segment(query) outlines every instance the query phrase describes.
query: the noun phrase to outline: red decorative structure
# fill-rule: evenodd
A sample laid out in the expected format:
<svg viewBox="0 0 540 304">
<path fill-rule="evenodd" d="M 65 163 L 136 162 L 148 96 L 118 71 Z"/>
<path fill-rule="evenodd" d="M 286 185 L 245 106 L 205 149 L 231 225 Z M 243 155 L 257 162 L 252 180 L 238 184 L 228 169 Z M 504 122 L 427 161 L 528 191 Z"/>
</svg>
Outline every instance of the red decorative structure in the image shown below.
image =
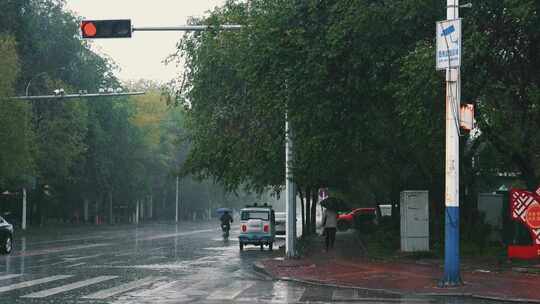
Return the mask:
<svg viewBox="0 0 540 304">
<path fill-rule="evenodd" d="M 536 259 L 540 258 L 540 186 L 534 193 L 529 191 L 524 190 L 512 189 L 510 192 L 510 215 L 513 220 L 523 223 L 528 229 L 530 233 L 532 241 L 532 245 L 508 245 L 508 258 L 527 259 Z"/>
</svg>

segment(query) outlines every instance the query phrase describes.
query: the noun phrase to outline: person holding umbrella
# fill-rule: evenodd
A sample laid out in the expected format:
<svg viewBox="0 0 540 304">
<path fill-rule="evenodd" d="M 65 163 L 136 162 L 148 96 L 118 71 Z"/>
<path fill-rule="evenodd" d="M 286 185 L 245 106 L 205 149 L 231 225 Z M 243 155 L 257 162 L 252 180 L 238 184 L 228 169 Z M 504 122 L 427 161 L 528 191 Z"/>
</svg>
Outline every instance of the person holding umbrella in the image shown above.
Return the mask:
<svg viewBox="0 0 540 304">
<path fill-rule="evenodd" d="M 323 225 L 325 237 L 326 251 L 329 251 L 329 249 L 333 249 L 335 241 L 337 226 L 337 218 L 338 216 L 336 211 L 329 208 L 326 208 L 323 215 Z"/>
<path fill-rule="evenodd" d="M 320 202 L 321 206 L 325 208 L 323 215 L 323 219 L 322 225 L 324 229 L 326 247 L 326 251 L 333 249 L 335 241 L 336 234 L 337 228 L 337 221 L 338 217 L 337 212 L 349 209 L 348 204 L 343 200 L 338 198 L 332 197 L 328 197 Z"/>
<path fill-rule="evenodd" d="M 232 211 L 232 210 L 228 208 L 219 208 L 216 210 L 218 214 L 220 214 L 221 227 L 223 232 L 223 235 L 224 239 L 227 239 L 229 235 L 230 225 L 233 221 L 233 217 L 228 213 Z"/>
</svg>

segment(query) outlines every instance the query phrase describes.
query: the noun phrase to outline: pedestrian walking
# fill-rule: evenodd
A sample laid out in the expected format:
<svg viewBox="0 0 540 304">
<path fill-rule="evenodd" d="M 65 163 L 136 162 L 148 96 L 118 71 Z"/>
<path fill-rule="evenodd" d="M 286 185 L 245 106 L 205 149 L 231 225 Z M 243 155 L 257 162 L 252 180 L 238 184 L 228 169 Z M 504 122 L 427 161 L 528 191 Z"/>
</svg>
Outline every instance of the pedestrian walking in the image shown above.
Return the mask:
<svg viewBox="0 0 540 304">
<path fill-rule="evenodd" d="M 335 241 L 337 226 L 337 216 L 338 218 L 336 211 L 326 208 L 323 215 L 323 223 L 325 238 L 326 250 L 333 249 Z"/>
</svg>

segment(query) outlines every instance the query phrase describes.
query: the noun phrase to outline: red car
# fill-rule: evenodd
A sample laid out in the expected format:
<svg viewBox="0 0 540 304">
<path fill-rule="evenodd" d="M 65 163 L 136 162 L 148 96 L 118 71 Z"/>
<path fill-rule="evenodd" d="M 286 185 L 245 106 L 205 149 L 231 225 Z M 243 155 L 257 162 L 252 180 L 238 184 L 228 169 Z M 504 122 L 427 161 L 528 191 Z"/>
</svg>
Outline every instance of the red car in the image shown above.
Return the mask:
<svg viewBox="0 0 540 304">
<path fill-rule="evenodd" d="M 338 215 L 337 229 L 340 231 L 346 231 L 352 227 L 357 227 L 361 225 L 377 225 L 378 221 L 377 208 L 357 208 L 347 213 Z"/>
</svg>

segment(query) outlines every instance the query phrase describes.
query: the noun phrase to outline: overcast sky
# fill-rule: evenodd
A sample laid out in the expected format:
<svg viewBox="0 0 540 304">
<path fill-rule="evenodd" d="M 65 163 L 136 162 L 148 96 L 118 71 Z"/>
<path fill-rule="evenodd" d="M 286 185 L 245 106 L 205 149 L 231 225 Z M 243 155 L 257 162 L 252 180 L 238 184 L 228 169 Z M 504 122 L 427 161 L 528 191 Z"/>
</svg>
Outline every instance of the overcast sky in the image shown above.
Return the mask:
<svg viewBox="0 0 540 304">
<path fill-rule="evenodd" d="M 215 7 L 223 5 L 226 0 L 66 0 L 67 8 L 76 14 L 88 19 L 131 19 L 134 27 L 149 26 L 172 26 L 186 24 L 187 19 L 192 16 L 199 17 Z M 93 41 L 93 47 L 100 53 L 108 55 L 122 68 L 117 74 L 121 80 L 150 79 L 165 82 L 169 81 L 179 73 L 180 69 L 172 64 L 165 66 L 162 60 L 175 51 L 175 46 L 182 34 L 181 32 L 134 32 L 131 39 L 97 39 Z"/>
</svg>

